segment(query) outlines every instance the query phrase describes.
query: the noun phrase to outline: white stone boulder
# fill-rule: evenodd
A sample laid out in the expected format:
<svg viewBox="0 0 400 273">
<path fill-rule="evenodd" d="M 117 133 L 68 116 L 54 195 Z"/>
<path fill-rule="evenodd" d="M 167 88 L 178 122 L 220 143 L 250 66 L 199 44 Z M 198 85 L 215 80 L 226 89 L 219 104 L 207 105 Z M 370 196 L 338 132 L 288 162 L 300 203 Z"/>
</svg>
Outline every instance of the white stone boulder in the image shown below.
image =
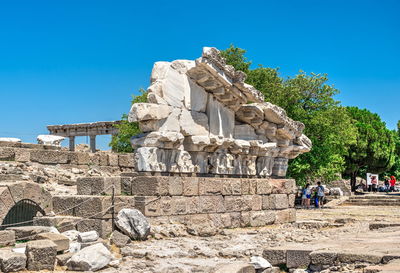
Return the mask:
<svg viewBox="0 0 400 273">
<path fill-rule="evenodd" d="M 96 271 L 101 269 L 107 266 L 112 260 L 112 254 L 102 243 L 98 243 L 87 247 L 75 253 L 67 263 L 68 270 L 79 271 Z"/>
<path fill-rule="evenodd" d="M 22 140 L 18 138 L 8 137 L 0 137 L 0 142 L 9 142 L 20 143 L 21 141 Z"/>
<path fill-rule="evenodd" d="M 120 231 L 134 240 L 145 240 L 150 232 L 150 225 L 148 221 L 143 214 L 139 211 L 135 209 L 122 209 L 118 214 L 115 220 L 115 224 L 120 230 Z"/>
<path fill-rule="evenodd" d="M 50 145 L 55 146 L 61 146 L 61 142 L 65 139 L 65 137 L 53 135 L 39 135 L 38 134 L 37 139 L 38 144 Z"/>
<path fill-rule="evenodd" d="M 87 232 L 83 232 L 78 234 L 78 241 L 82 243 L 85 243 L 97 241 L 99 238 L 99 236 L 97 232 L 95 231 L 89 231 Z"/>
<path fill-rule="evenodd" d="M 272 266 L 267 260 L 259 256 L 252 256 L 250 260 L 250 262 L 254 267 L 256 270 L 260 269 L 264 269 L 271 268 Z"/>
</svg>

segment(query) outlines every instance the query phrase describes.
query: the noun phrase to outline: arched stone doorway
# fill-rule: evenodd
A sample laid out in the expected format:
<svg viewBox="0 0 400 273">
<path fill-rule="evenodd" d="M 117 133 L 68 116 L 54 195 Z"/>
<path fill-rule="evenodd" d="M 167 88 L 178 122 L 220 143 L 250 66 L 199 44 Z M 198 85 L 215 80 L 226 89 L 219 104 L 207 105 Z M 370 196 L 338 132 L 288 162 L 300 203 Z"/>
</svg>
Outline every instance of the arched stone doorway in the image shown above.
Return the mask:
<svg viewBox="0 0 400 273">
<path fill-rule="evenodd" d="M 37 213 L 41 214 L 45 214 L 51 211 L 51 200 L 53 196 L 39 184 L 31 182 L 8 182 L 6 183 L 0 183 L 0 230 L 5 228 L 3 222 L 11 223 L 17 223 L 14 221 L 18 220 L 18 216 L 14 213 L 20 212 L 23 213 L 24 209 L 26 213 L 20 216 L 19 222 L 24 222 L 32 220 Z"/>
<path fill-rule="evenodd" d="M 32 225 L 32 221 L 34 217 L 39 216 L 45 216 L 46 214 L 44 210 L 35 202 L 29 199 L 23 199 L 19 201 L 12 207 L 4 218 L 0 226 L 0 230 L 6 229 L 8 227 L 27 226 Z"/>
</svg>

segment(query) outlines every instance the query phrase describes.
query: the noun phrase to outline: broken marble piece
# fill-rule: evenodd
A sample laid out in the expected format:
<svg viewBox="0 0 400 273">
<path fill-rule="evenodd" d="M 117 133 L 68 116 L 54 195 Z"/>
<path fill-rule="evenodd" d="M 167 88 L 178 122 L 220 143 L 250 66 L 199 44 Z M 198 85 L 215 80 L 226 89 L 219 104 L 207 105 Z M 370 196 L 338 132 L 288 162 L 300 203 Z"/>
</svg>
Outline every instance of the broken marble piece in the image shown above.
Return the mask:
<svg viewBox="0 0 400 273">
<path fill-rule="evenodd" d="M 37 139 L 38 144 L 41 144 L 55 146 L 61 146 L 61 142 L 66 139 L 65 138 L 65 137 L 53 135 L 39 135 L 38 134 Z"/>
</svg>

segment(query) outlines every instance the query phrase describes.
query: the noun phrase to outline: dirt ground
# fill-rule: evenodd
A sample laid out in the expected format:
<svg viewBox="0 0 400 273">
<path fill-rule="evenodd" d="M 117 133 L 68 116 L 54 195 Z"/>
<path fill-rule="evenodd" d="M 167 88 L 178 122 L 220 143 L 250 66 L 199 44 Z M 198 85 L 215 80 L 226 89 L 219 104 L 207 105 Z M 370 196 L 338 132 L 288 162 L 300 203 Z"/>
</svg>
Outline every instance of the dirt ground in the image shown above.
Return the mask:
<svg viewBox="0 0 400 273">
<path fill-rule="evenodd" d="M 236 261 L 249 261 L 251 256 L 257 255 L 261 256 L 264 249 L 274 247 L 281 247 L 286 246 L 296 248 L 325 249 L 339 251 L 347 251 L 372 254 L 400 254 L 400 227 L 393 227 L 374 230 L 369 230 L 369 223 L 377 222 L 400 223 L 400 207 L 380 207 L 334 206 L 329 208 L 308 210 L 302 209 L 297 210 L 297 223 L 278 225 L 260 228 L 248 228 L 224 230 L 222 234 L 211 237 L 193 237 L 179 231 L 179 227 L 172 231 L 170 237 L 133 243 L 121 250 L 123 258 L 118 269 L 109 268 L 102 272 L 156 272 L 171 273 L 194 272 L 212 272 L 221 264 Z M 338 270 L 348 272 L 364 272 L 356 269 Z"/>
</svg>

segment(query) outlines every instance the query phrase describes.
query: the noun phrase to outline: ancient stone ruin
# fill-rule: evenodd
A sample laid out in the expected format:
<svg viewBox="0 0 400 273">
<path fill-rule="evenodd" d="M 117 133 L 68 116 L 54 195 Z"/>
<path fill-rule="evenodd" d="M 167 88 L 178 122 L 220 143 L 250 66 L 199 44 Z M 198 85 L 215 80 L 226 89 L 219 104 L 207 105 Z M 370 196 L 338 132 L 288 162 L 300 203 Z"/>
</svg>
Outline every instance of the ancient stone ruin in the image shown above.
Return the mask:
<svg viewBox="0 0 400 273">
<path fill-rule="evenodd" d="M 136 149 L 136 171 L 155 172 L 188 173 L 270 177 L 270 176 L 285 177 L 289 160 L 311 150 L 311 142 L 302 132 L 305 126 L 300 122 L 291 120 L 282 108 L 264 101 L 264 95 L 252 86 L 245 83 L 246 76 L 243 72 L 235 70 L 232 66 L 227 65 L 217 49 L 205 47 L 201 57 L 194 61 L 186 60 L 178 60 L 171 62 L 155 62 L 151 76 L 151 84 L 148 90 L 148 103 L 137 103 L 133 105 L 129 114 L 129 121 L 138 123 L 144 134 L 132 138 L 131 143 Z"/>
<path fill-rule="evenodd" d="M 226 64 L 216 48 L 204 48 L 202 56 L 195 61 L 179 60 L 171 62 L 157 62 L 153 68 L 147 103 L 134 104 L 129 114 L 130 122 L 137 122 L 144 133 L 131 139 L 135 153 L 120 154 L 95 150 L 95 135 L 116 133 L 113 122 L 104 122 L 49 126 L 50 136 L 40 136 L 38 145 L 7 140 L 0 143 L 0 169 L 0 214 L 0 246 L 5 248 L 0 251 L 0 267 L 5 271 L 54 269 L 55 263 L 69 270 L 95 271 L 108 266 L 118 266 L 120 260 L 112 256 L 108 245 L 116 245 L 124 256 L 129 256 L 129 245 L 132 240 L 144 240 L 151 236 L 158 239 L 166 234 L 189 234 L 199 236 L 211 236 L 222 233 L 224 228 L 253 227 L 296 222 L 296 212 L 294 206 L 297 189 L 294 179 L 285 179 L 288 161 L 311 149 L 311 141 L 302 133 L 304 125 L 289 118 L 283 109 L 264 101 L 263 95 L 253 87 L 245 83 L 245 74 Z M 91 152 L 75 151 L 75 136 L 91 135 Z M 64 137 L 70 137 L 70 149 L 58 146 Z M 26 244 L 16 247 L 16 242 L 27 240 Z M 7 268 L 17 258 L 21 262 Z M 27 216 L 27 209 L 35 211 Z M 257 258 L 257 263 L 265 262 Z"/>
</svg>

